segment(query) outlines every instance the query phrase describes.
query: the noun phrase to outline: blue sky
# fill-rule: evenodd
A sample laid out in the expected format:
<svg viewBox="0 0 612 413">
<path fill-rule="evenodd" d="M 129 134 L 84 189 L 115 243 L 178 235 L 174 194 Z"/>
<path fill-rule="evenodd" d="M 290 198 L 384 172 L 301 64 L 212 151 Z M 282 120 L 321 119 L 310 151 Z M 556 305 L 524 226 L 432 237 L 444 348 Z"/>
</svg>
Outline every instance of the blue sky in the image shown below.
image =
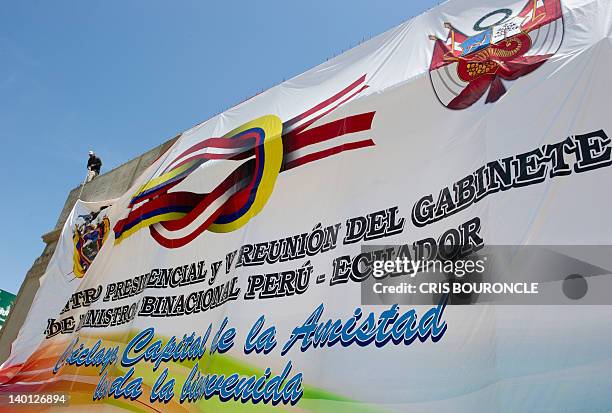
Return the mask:
<svg viewBox="0 0 612 413">
<path fill-rule="evenodd" d="M 0 4 L 0 170 L 3 182 L 0 209 L 2 229 L 0 239 L 0 288 L 16 293 L 27 271 L 44 246 L 40 236 L 53 228 L 69 191 L 83 180 L 88 149 L 93 149 L 102 157 L 105 172 L 194 125 L 258 92 L 308 69 L 368 38 L 382 32 L 435 5 L 438 1 L 363 0 L 257 1 L 122 1 L 86 2 L 56 0 L 52 1 L 5 1 Z"/>
</svg>

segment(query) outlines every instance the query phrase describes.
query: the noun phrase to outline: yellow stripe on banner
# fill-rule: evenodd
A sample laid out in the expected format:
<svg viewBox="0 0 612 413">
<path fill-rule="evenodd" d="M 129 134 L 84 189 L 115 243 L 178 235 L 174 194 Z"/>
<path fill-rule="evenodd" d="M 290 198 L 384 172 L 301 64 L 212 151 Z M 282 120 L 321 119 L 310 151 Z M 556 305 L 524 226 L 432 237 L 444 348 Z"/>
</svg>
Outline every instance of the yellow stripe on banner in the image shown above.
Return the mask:
<svg viewBox="0 0 612 413">
<path fill-rule="evenodd" d="M 79 252 L 77 248 L 77 243 L 79 238 L 76 227 L 73 230 L 73 272 L 76 278 L 82 278 L 85 272 L 85 271 L 81 265 L 79 257 Z"/>
<path fill-rule="evenodd" d="M 142 186 L 140 188 L 132 197 L 133 198 L 138 196 L 142 193 L 163 183 L 181 174 L 194 165 L 198 161 L 191 161 L 162 175 L 158 177 L 151 180 Z"/>
<path fill-rule="evenodd" d="M 165 221 L 170 221 L 179 219 L 184 217 L 187 213 L 179 212 L 168 213 L 159 215 L 143 220 L 133 227 L 128 230 L 123 232 L 119 237 L 115 239 L 114 244 L 117 245 L 126 238 L 130 236 L 134 233 L 141 229 L 160 222 Z"/>
<path fill-rule="evenodd" d="M 231 131 L 222 137 L 229 138 L 251 128 L 261 128 L 264 132 L 264 139 L 263 143 L 265 163 L 264 163 L 262 177 L 257 190 L 253 204 L 246 213 L 234 221 L 223 224 L 211 224 L 208 229 L 212 232 L 219 233 L 224 233 L 233 231 L 239 229 L 262 210 L 271 195 L 282 164 L 283 155 L 282 132 L 282 122 L 279 117 L 272 115 L 266 115 L 247 123 Z"/>
</svg>

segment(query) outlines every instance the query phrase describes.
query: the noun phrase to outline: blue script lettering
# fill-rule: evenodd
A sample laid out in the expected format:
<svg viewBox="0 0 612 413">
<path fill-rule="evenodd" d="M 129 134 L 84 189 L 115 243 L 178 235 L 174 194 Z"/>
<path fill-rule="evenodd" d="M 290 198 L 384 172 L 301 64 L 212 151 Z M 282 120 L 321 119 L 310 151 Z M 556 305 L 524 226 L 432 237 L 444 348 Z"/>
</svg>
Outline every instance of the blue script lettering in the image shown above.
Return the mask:
<svg viewBox="0 0 612 413">
<path fill-rule="evenodd" d="M 284 355 L 301 339 L 300 351 L 304 352 L 311 347 L 331 347 L 339 342 L 342 346 L 347 347 L 354 344 L 364 347 L 373 343 L 378 347 L 382 347 L 390 342 L 396 345 L 402 344 L 409 345 L 417 338 L 423 343 L 430 337 L 432 342 L 437 342 L 442 338 L 447 328 L 446 321 L 442 320 L 442 315 L 447 303 L 446 295 L 435 308 L 433 307 L 424 313 L 419 320 L 414 309 L 399 314 L 399 305 L 395 304 L 377 316 L 372 311 L 359 323 L 363 315 L 360 307 L 355 310 L 352 317 L 347 320 L 329 320 L 320 322 L 324 309 L 324 304 L 319 305 L 302 325 L 294 329 L 290 337 L 283 347 L 280 355 Z"/>
</svg>

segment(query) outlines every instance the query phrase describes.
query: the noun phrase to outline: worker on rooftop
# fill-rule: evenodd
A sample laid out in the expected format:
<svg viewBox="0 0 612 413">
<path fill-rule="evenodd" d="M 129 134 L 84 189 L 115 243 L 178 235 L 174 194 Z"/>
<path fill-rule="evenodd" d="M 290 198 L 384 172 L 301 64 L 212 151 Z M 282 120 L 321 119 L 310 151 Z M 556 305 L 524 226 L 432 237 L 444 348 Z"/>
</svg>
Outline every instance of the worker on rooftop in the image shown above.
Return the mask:
<svg viewBox="0 0 612 413">
<path fill-rule="evenodd" d="M 89 158 L 87 163 L 87 167 L 88 171 L 86 182 L 92 181 L 95 177 L 99 175 L 102 164 L 102 162 L 100 158 L 96 156 L 96 155 L 93 151 L 89 151 Z"/>
</svg>

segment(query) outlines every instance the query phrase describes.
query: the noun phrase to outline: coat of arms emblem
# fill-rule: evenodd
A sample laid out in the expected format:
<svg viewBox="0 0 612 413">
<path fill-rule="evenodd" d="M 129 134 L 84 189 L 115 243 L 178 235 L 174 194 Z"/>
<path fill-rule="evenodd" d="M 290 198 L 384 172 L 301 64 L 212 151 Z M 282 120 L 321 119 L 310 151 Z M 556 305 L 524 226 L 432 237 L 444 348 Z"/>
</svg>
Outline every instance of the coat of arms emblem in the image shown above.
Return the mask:
<svg viewBox="0 0 612 413">
<path fill-rule="evenodd" d="M 507 92 L 506 85 L 536 70 L 558 51 L 563 40 L 564 27 L 560 0 L 530 0 L 516 16 L 511 9 L 501 9 L 490 12 L 478 20 L 473 27 L 473 34 L 469 35 L 465 34 L 450 23 L 444 24 L 448 31 L 446 39 L 430 35 L 435 44 L 429 71 L 432 84 L 437 97 L 444 106 L 456 110 L 468 108 L 481 99 L 486 93 L 485 104 L 496 102 Z"/>
<path fill-rule="evenodd" d="M 73 272 L 76 278 L 82 278 L 93 261 L 107 238 L 110 231 L 110 222 L 104 211 L 108 206 L 104 206 L 97 211 L 93 211 L 89 214 L 79 216 L 73 230 L 73 242 L 74 246 L 73 263 Z"/>
</svg>

